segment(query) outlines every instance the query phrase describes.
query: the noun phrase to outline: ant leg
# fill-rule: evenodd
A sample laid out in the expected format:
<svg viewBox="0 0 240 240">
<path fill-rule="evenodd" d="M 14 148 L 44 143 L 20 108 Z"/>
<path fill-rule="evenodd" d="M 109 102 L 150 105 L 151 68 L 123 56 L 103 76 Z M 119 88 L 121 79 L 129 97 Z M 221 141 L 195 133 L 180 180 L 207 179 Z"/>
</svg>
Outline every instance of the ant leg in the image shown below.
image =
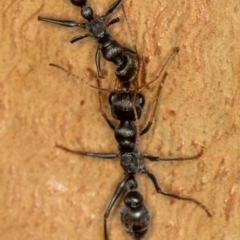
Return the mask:
<svg viewBox="0 0 240 240">
<path fill-rule="evenodd" d="M 149 177 L 153 184 L 157 192 L 157 193 L 174 198 L 179 199 L 177 200 L 182 200 L 189 201 L 193 202 L 204 210 L 210 218 L 212 215 L 212 214 L 206 206 L 197 200 L 193 198 L 187 197 L 182 197 L 175 194 L 166 192 L 162 190 L 159 186 L 157 182 L 157 180 L 154 174 L 149 172 L 142 164 L 140 167 L 140 172 L 145 174 Z"/>
<path fill-rule="evenodd" d="M 84 23 L 78 23 L 74 21 L 64 20 L 59 20 L 50 18 L 46 18 L 39 16 L 38 19 L 39 21 L 43 21 L 48 22 L 59 25 L 67 27 L 80 27 L 84 29 L 86 29 L 86 24 Z"/>
<path fill-rule="evenodd" d="M 114 12 L 119 6 L 122 2 L 122 0 L 118 0 L 116 1 L 109 7 L 107 11 L 104 15 L 104 19 L 105 18 L 110 14 Z"/>
<path fill-rule="evenodd" d="M 107 26 L 113 25 L 114 24 L 120 21 L 120 18 L 119 17 L 112 19 L 108 24 L 107 22 Z"/>
<path fill-rule="evenodd" d="M 69 149 L 63 146 L 56 144 L 56 147 L 68 152 L 75 154 L 81 155 L 94 157 L 107 159 L 111 159 L 119 157 L 119 154 L 111 153 L 101 153 L 87 152 L 83 152 Z"/>
<path fill-rule="evenodd" d="M 98 48 L 95 55 L 95 60 L 97 68 L 98 76 L 98 77 L 102 78 L 102 76 L 100 64 L 100 51 L 102 49 L 98 47 Z"/>
<path fill-rule="evenodd" d="M 202 156 L 204 151 L 204 147 L 201 147 L 201 149 L 199 153 L 197 155 L 189 157 L 164 157 L 166 158 L 152 156 L 148 155 L 143 155 L 143 158 L 147 159 L 151 161 L 178 161 L 193 160 L 198 158 Z"/>
<path fill-rule="evenodd" d="M 90 36 L 89 32 L 88 34 L 76 36 L 71 39 L 70 41 L 72 44 L 83 39 L 87 37 L 91 37 Z"/>
<path fill-rule="evenodd" d="M 107 116 L 103 109 L 103 105 L 102 92 L 100 91 L 97 93 L 99 94 L 99 98 L 100 110 L 103 117 L 109 126 L 112 130 L 115 130 L 116 127 L 110 120 Z M 98 87 L 100 87 L 100 83 L 98 78 L 97 77 Z"/>
<path fill-rule="evenodd" d="M 155 116 L 156 109 L 158 101 L 160 97 L 160 93 L 163 86 L 165 80 L 167 76 L 167 73 L 165 73 L 159 85 L 157 92 L 156 97 L 152 106 L 152 110 L 151 112 L 150 119 L 147 124 L 142 130 L 140 134 L 140 136 L 148 132 L 150 128 L 152 125 L 154 116 Z"/>
<path fill-rule="evenodd" d="M 164 62 L 158 73 L 156 77 L 154 77 L 154 79 L 138 88 L 138 92 L 139 91 L 148 86 L 157 80 L 163 71 L 175 55 L 179 52 L 179 48 L 178 47 L 174 47 L 171 52 L 167 58 Z"/>
<path fill-rule="evenodd" d="M 108 240 L 107 225 L 107 220 L 109 216 L 110 212 L 116 201 L 119 197 L 123 191 L 129 179 L 129 176 L 126 176 L 125 179 L 120 182 L 117 187 L 110 202 L 104 215 L 104 239 L 107 240 Z"/>
</svg>

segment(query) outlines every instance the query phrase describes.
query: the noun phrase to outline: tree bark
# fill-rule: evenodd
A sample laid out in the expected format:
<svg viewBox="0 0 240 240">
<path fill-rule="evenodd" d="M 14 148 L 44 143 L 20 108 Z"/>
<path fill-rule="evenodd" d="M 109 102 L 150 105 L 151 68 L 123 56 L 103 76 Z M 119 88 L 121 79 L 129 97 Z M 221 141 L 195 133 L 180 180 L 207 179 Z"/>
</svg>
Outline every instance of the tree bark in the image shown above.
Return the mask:
<svg viewBox="0 0 240 240">
<path fill-rule="evenodd" d="M 77 8 L 68 1 L 42 1 L 17 0 L 2 2 L 0 12 L 1 51 L 0 58 L 0 141 L 1 145 L 0 152 L 0 234 L 2 240 L 36 239 L 43 240 L 88 240 L 103 240 L 103 216 L 117 185 L 124 176 L 118 160 L 106 160 L 74 155 L 57 148 L 56 143 L 78 151 L 117 152 L 117 146 L 113 132 L 107 125 L 101 115 L 98 100 L 98 92 L 80 81 L 55 68 L 49 67 L 48 63 L 57 63 L 93 84 L 97 86 L 96 77 L 95 54 L 97 47 L 93 40 L 89 38 L 70 45 L 69 40 L 76 35 L 85 34 L 84 30 L 64 27 L 37 21 L 39 15 L 46 17 L 84 22 Z M 167 68 L 168 75 L 163 88 L 153 125 L 150 131 L 140 139 L 139 152 L 156 156 L 191 156 L 197 154 L 202 146 L 205 148 L 203 156 L 195 161 L 173 162 L 144 162 L 148 169 L 155 174 L 162 189 L 183 196 L 189 196 L 202 202 L 214 213 L 210 219 L 202 209 L 190 202 L 177 200 L 157 194 L 151 182 L 144 176 L 138 174 L 139 189 L 151 213 L 151 225 L 146 239 L 159 240 L 236 240 L 240 239 L 240 166 L 239 162 L 240 124 L 239 116 L 240 102 L 240 59 L 239 1 L 222 0 L 198 0 L 188 1 L 172 0 L 138 1 L 123 1 L 130 26 L 129 30 L 121 7 L 111 17 L 121 17 L 121 22 L 110 27 L 111 34 L 123 45 L 133 48 L 135 41 L 138 52 L 146 59 L 142 73 L 147 83 L 154 77 L 173 47 L 180 47 L 179 51 Z M 114 207 L 108 220 L 109 232 L 109 240 L 118 240 L 129 239 L 121 226 L 119 217 L 120 207 L 122 203 L 121 198 Z M 156 96 L 158 81 L 142 91 L 146 98 L 146 104 L 139 125 L 144 126 L 148 120 L 152 103 Z M 101 62 L 104 78 L 100 80 L 102 87 L 114 88 L 116 79 L 114 74 L 116 66 L 101 58 Z M 102 15 L 114 0 L 90 0 L 86 3 L 91 6 L 96 14 Z M 107 97 L 108 93 L 103 93 L 106 113 L 111 117 Z"/>
</svg>

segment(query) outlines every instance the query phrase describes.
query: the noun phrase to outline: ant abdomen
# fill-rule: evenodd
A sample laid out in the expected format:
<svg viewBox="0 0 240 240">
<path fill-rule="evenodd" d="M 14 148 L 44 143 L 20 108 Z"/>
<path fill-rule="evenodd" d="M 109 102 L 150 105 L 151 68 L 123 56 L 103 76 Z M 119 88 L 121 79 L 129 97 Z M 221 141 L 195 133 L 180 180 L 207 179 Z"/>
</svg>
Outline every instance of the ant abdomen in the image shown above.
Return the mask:
<svg viewBox="0 0 240 240">
<path fill-rule="evenodd" d="M 149 211 L 147 207 L 143 202 L 143 198 L 141 194 L 137 191 L 136 190 L 132 191 L 128 191 L 125 196 L 124 201 L 124 205 L 121 210 L 120 214 L 121 216 L 121 221 L 124 228 L 127 234 L 134 240 L 140 240 L 144 239 L 145 236 L 148 231 L 150 222 L 150 215 Z"/>
</svg>

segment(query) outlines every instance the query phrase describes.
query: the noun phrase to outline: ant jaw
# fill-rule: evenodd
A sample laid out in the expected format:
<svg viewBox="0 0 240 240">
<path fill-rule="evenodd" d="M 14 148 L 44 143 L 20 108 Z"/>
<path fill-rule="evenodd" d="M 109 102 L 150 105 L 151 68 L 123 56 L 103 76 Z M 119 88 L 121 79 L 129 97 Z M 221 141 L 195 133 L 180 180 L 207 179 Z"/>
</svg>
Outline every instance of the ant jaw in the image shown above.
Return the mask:
<svg viewBox="0 0 240 240">
<path fill-rule="evenodd" d="M 81 7 L 85 6 L 86 6 L 86 4 L 87 0 L 71 0 L 71 3 L 76 6 L 79 7 L 83 8 Z"/>
</svg>

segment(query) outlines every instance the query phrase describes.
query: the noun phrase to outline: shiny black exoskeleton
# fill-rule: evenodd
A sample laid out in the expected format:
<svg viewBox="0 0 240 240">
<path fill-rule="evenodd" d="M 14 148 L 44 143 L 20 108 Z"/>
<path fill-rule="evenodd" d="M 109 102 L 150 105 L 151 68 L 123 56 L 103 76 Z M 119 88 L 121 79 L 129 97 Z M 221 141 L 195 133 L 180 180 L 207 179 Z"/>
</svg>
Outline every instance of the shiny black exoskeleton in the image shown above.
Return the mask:
<svg viewBox="0 0 240 240">
<path fill-rule="evenodd" d="M 134 175 L 133 175 L 127 179 L 126 186 L 127 191 L 124 197 L 123 202 L 124 200 L 124 204 L 122 207 L 120 212 L 120 216 L 121 222 L 125 230 L 133 240 L 138 239 L 143 239 L 145 236 L 149 228 L 150 220 L 150 214 L 148 208 L 143 202 L 143 197 L 137 190 L 137 183 L 135 179 Z"/>
<path fill-rule="evenodd" d="M 110 6 L 105 14 L 97 18 L 94 18 L 93 13 L 93 9 L 86 5 L 87 0 L 71 0 L 71 3 L 76 6 L 81 8 L 81 13 L 82 17 L 89 21 L 86 23 L 78 23 L 74 21 L 65 20 L 61 20 L 46 18 L 39 16 L 38 20 L 52 23 L 68 27 L 79 27 L 84 29 L 88 31 L 88 34 L 76 36 L 69 41 L 72 43 L 79 41 L 87 37 L 91 37 L 95 40 L 98 45 L 98 48 L 96 52 L 95 59 L 98 72 L 98 75 L 101 76 L 100 57 L 100 50 L 101 50 L 103 57 L 107 60 L 113 63 L 118 66 L 116 72 L 117 78 L 119 75 L 120 81 L 130 81 L 136 77 L 136 64 L 131 57 L 129 60 L 129 53 L 135 55 L 137 54 L 132 50 L 126 47 L 119 44 L 110 34 L 108 27 L 113 24 L 119 21 L 119 18 L 115 18 L 107 22 L 107 17 L 112 13 L 119 7 L 123 0 L 117 0 Z M 135 61 L 137 61 L 136 56 L 135 57 Z"/>
<path fill-rule="evenodd" d="M 150 221 L 150 215 L 146 206 L 144 205 L 142 195 L 137 190 L 137 184 L 135 180 L 135 174 L 139 172 L 145 174 L 149 177 L 158 193 L 178 199 L 192 201 L 203 209 L 210 217 L 211 214 L 205 205 L 192 198 L 186 197 L 181 197 L 172 193 L 165 192 L 159 187 L 155 175 L 148 170 L 143 164 L 143 160 L 147 159 L 151 161 L 176 161 L 191 160 L 200 157 L 202 154 L 202 149 L 198 155 L 190 157 L 168 157 L 164 158 L 156 156 L 141 154 L 139 151 L 137 142 L 139 137 L 140 136 L 148 132 L 152 124 L 152 120 L 155 112 L 155 109 L 163 83 L 167 75 L 166 73 L 158 87 L 157 96 L 153 105 L 153 109 L 150 120 L 146 126 L 140 130 L 136 124 L 141 117 L 145 101 L 143 94 L 135 90 L 122 88 L 110 94 L 109 99 L 109 103 L 111 107 L 111 115 L 120 122 L 116 127 L 103 111 L 102 113 L 109 126 L 114 130 L 116 140 L 118 144 L 119 153 L 79 152 L 58 145 L 57 147 L 73 153 L 100 158 L 109 159 L 120 158 L 120 165 L 124 171 L 125 177 L 118 185 L 106 211 L 104 215 L 104 232 L 105 240 L 108 240 L 107 220 L 113 206 L 124 190 L 128 190 L 124 198 L 124 205 L 121 211 L 121 222 L 127 234 L 134 240 L 142 240 L 147 233 Z"/>
</svg>

